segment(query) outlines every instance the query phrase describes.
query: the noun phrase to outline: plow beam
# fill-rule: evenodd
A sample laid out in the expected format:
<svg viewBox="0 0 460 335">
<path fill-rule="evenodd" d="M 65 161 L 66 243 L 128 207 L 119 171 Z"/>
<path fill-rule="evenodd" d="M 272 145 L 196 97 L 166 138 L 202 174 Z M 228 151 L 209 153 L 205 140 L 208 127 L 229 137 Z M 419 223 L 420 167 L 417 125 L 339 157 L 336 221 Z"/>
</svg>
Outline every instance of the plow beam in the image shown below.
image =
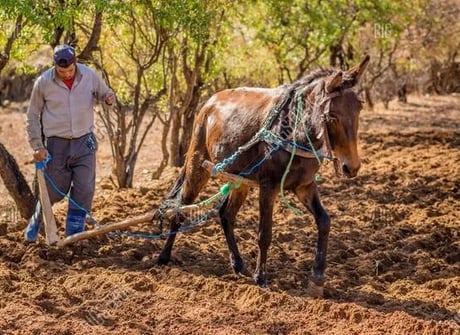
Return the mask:
<svg viewBox="0 0 460 335">
<path fill-rule="evenodd" d="M 124 229 L 137 224 L 148 222 L 158 218 L 158 211 L 154 211 L 132 218 L 126 219 L 120 222 L 111 223 L 100 226 L 93 229 L 72 235 L 57 242 L 57 247 L 64 247 L 79 241 L 103 235 L 113 231 Z M 180 207 L 167 209 L 163 216 L 168 220 L 172 220 L 177 215 L 188 215 L 194 212 L 198 212 L 201 207 L 197 205 L 185 205 Z M 216 177 L 223 180 L 242 184 L 251 187 L 259 186 L 257 182 L 241 177 L 237 175 L 225 172 L 219 172 Z M 209 173 L 213 172 L 214 164 L 208 161 L 204 161 L 202 165 Z"/>
<path fill-rule="evenodd" d="M 149 212 L 149 213 L 139 216 L 132 218 L 127 219 L 120 222 L 112 223 L 100 226 L 94 229 L 75 234 L 68 237 L 64 239 L 59 241 L 57 244 L 58 247 L 63 247 L 81 240 L 87 239 L 109 233 L 109 232 L 126 228 L 133 225 L 148 222 L 152 220 L 154 216 L 154 212 Z"/>
<path fill-rule="evenodd" d="M 91 230 L 86 231 L 69 236 L 57 242 L 57 246 L 61 248 L 79 241 L 95 237 L 106 234 L 113 231 L 120 230 L 127 228 L 134 225 L 152 221 L 153 220 L 158 218 L 156 212 L 150 212 L 145 214 L 132 218 L 127 219 L 119 222 L 111 223 L 99 226 Z M 165 212 L 164 217 L 168 220 L 173 219 L 175 215 L 180 214 L 187 215 L 194 211 L 198 211 L 200 207 L 196 205 L 189 205 L 187 206 L 183 206 L 177 209 L 169 209 Z"/>
</svg>

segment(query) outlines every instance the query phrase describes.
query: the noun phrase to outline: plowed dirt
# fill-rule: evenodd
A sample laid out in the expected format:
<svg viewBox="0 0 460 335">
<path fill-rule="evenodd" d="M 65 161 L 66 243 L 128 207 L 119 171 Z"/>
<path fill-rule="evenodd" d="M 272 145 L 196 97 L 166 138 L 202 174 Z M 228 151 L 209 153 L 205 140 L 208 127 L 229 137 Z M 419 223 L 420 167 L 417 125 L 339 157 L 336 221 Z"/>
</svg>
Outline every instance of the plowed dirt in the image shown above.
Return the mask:
<svg viewBox="0 0 460 335">
<path fill-rule="evenodd" d="M 308 297 L 307 286 L 317 234 L 311 215 L 296 216 L 280 203 L 276 210 L 273 242 L 269 255 L 269 288 L 260 288 L 249 278 L 232 275 L 225 240 L 218 224 L 211 221 L 178 236 L 169 266 L 157 266 L 156 259 L 165 240 L 118 236 L 97 238 L 62 250 L 46 247 L 42 236 L 39 243 L 28 245 L 23 242 L 23 231 L 27 221 L 20 218 L 4 186 L 0 184 L 1 231 L 0 242 L 0 334 L 305 334 L 460 334 L 460 96 L 432 97 L 410 96 L 408 104 L 391 103 L 390 109 L 363 110 L 361 119 L 360 146 L 363 165 L 358 177 L 351 180 L 337 180 L 330 165 L 324 168 L 326 183 L 321 186 L 322 201 L 332 216 L 327 275 L 323 300 Z M 101 138 L 98 167 L 98 184 L 94 206 L 94 216 L 103 224 L 142 214 L 156 207 L 177 176 L 178 169 L 168 169 L 159 180 L 150 180 L 150 173 L 158 166 L 160 132 L 158 127 L 150 135 L 140 157 L 133 189 L 117 191 L 110 185 L 110 150 L 106 139 Z M 25 140 L 24 125 L 24 105 L 11 105 L 0 112 L 0 140 L 15 157 L 29 181 L 33 179 L 33 165 L 29 163 L 31 154 Z M 258 248 L 256 243 L 258 215 L 256 191 L 239 212 L 236 234 L 243 257 L 249 270 L 253 272 Z M 138 225 L 129 231 L 156 234 L 159 228 L 156 223 Z M 62 235 L 66 203 L 55 205 L 55 212 Z M 199 199 L 204 199 L 217 191 L 222 182 L 212 181 Z"/>
</svg>

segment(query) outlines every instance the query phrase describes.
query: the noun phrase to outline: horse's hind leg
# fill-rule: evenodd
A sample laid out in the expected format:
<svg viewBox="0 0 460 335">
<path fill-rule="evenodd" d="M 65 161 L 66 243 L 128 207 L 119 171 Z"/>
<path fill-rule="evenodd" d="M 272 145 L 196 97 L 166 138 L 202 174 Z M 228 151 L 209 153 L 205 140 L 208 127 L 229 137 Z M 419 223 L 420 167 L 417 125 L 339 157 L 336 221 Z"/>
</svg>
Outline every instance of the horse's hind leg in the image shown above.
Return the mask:
<svg viewBox="0 0 460 335">
<path fill-rule="evenodd" d="M 301 185 L 296 188 L 295 192 L 299 199 L 308 209 L 314 216 L 318 231 L 317 248 L 312 270 L 312 277 L 309 286 L 309 292 L 311 296 L 318 297 L 322 297 L 323 293 L 324 275 L 327 264 L 326 261 L 328 241 L 330 226 L 330 219 L 329 215 L 322 205 L 319 196 L 317 189 L 316 184 L 312 183 L 308 185 Z"/>
<path fill-rule="evenodd" d="M 209 172 L 201 166 L 203 160 L 202 155 L 199 151 L 195 151 L 190 157 L 185 166 L 185 175 L 182 183 L 180 192 L 177 193 L 176 197 L 180 200 L 177 205 L 178 206 L 191 204 L 196 198 L 201 190 L 206 184 L 209 179 Z M 184 220 L 184 216 L 179 213 L 170 221 L 170 231 L 166 242 L 158 258 L 158 263 L 163 265 L 168 263 L 170 259 L 173 245 L 175 240 L 177 231 L 180 227 L 180 223 Z"/>
<path fill-rule="evenodd" d="M 259 223 L 258 241 L 259 249 L 256 268 L 254 275 L 255 282 L 260 286 L 267 286 L 267 274 L 266 265 L 268 252 L 272 239 L 273 212 L 274 202 L 278 189 L 269 183 L 267 184 L 261 183 L 259 190 L 259 210 L 260 214 Z"/>
<path fill-rule="evenodd" d="M 169 261 L 171 256 L 172 248 L 175 240 L 176 234 L 180 226 L 180 217 L 179 215 L 177 216 L 171 220 L 169 234 L 167 240 L 158 258 L 158 264 L 162 265 L 166 265 Z"/>
<path fill-rule="evenodd" d="M 239 273 L 247 275 L 247 271 L 242 258 L 239 252 L 236 240 L 234 235 L 235 219 L 238 212 L 247 197 L 248 191 L 248 187 L 241 185 L 238 189 L 233 189 L 229 195 L 225 200 L 219 211 L 222 226 L 226 239 L 227 244 L 229 249 L 231 265 L 235 273 Z"/>
</svg>

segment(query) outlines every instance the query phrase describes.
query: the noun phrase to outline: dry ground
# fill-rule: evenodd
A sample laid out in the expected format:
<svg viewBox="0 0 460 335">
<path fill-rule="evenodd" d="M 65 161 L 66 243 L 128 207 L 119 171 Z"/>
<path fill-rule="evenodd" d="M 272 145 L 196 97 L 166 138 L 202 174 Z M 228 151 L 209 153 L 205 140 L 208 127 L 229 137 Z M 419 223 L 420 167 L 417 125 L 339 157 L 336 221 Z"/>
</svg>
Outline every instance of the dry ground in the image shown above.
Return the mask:
<svg viewBox="0 0 460 335">
<path fill-rule="evenodd" d="M 306 289 L 316 237 L 316 230 L 310 216 L 295 217 L 282 203 L 276 208 L 274 238 L 269 257 L 270 287 L 264 289 L 254 285 L 251 279 L 233 275 L 230 270 L 225 241 L 218 225 L 211 223 L 178 237 L 170 266 L 158 266 L 155 261 L 164 241 L 118 237 L 93 239 L 86 245 L 59 250 L 49 249 L 43 244 L 25 245 L 22 238 L 25 221 L 19 218 L 12 201 L 0 183 L 0 189 L 3 230 L 0 237 L 0 334 L 341 334 L 460 334 L 460 96 L 410 96 L 408 105 L 392 102 L 389 110 L 362 111 L 360 142 L 363 166 L 358 178 L 351 180 L 336 180 L 329 165 L 325 169 L 326 183 L 321 186 L 322 199 L 333 219 L 330 239 L 325 299 L 311 299 Z M 102 141 L 99 152 L 98 185 L 93 215 L 104 223 L 143 213 L 155 207 L 172 183 L 178 170 L 169 169 L 160 180 L 150 181 L 149 174 L 158 164 L 158 132 L 153 131 L 141 155 L 136 174 L 136 188 L 117 192 L 109 187 L 110 153 L 106 142 Z M 29 180 L 33 178 L 33 164 L 27 164 L 32 154 L 25 143 L 23 105 L 13 105 L 0 111 L 0 140 L 15 157 Z M 240 212 L 237 234 L 243 256 L 249 269 L 254 271 L 256 254 L 257 200 L 253 195 Z M 63 222 L 66 204 L 55 206 L 58 221 Z M 213 182 L 202 196 L 203 199 L 216 191 L 219 183 Z M 158 227 L 147 224 L 132 230 L 154 232 Z"/>
</svg>

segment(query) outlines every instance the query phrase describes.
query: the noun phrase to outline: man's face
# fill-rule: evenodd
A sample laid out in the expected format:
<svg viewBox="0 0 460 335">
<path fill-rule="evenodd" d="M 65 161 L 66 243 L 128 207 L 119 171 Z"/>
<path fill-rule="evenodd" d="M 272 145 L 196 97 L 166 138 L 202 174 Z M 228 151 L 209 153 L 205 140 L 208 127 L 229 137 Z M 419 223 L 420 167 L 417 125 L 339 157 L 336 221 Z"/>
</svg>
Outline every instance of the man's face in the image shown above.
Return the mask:
<svg viewBox="0 0 460 335">
<path fill-rule="evenodd" d="M 76 67 L 75 63 L 67 67 L 61 67 L 57 65 L 55 67 L 56 72 L 59 78 L 63 80 L 69 80 L 75 77 Z"/>
</svg>

